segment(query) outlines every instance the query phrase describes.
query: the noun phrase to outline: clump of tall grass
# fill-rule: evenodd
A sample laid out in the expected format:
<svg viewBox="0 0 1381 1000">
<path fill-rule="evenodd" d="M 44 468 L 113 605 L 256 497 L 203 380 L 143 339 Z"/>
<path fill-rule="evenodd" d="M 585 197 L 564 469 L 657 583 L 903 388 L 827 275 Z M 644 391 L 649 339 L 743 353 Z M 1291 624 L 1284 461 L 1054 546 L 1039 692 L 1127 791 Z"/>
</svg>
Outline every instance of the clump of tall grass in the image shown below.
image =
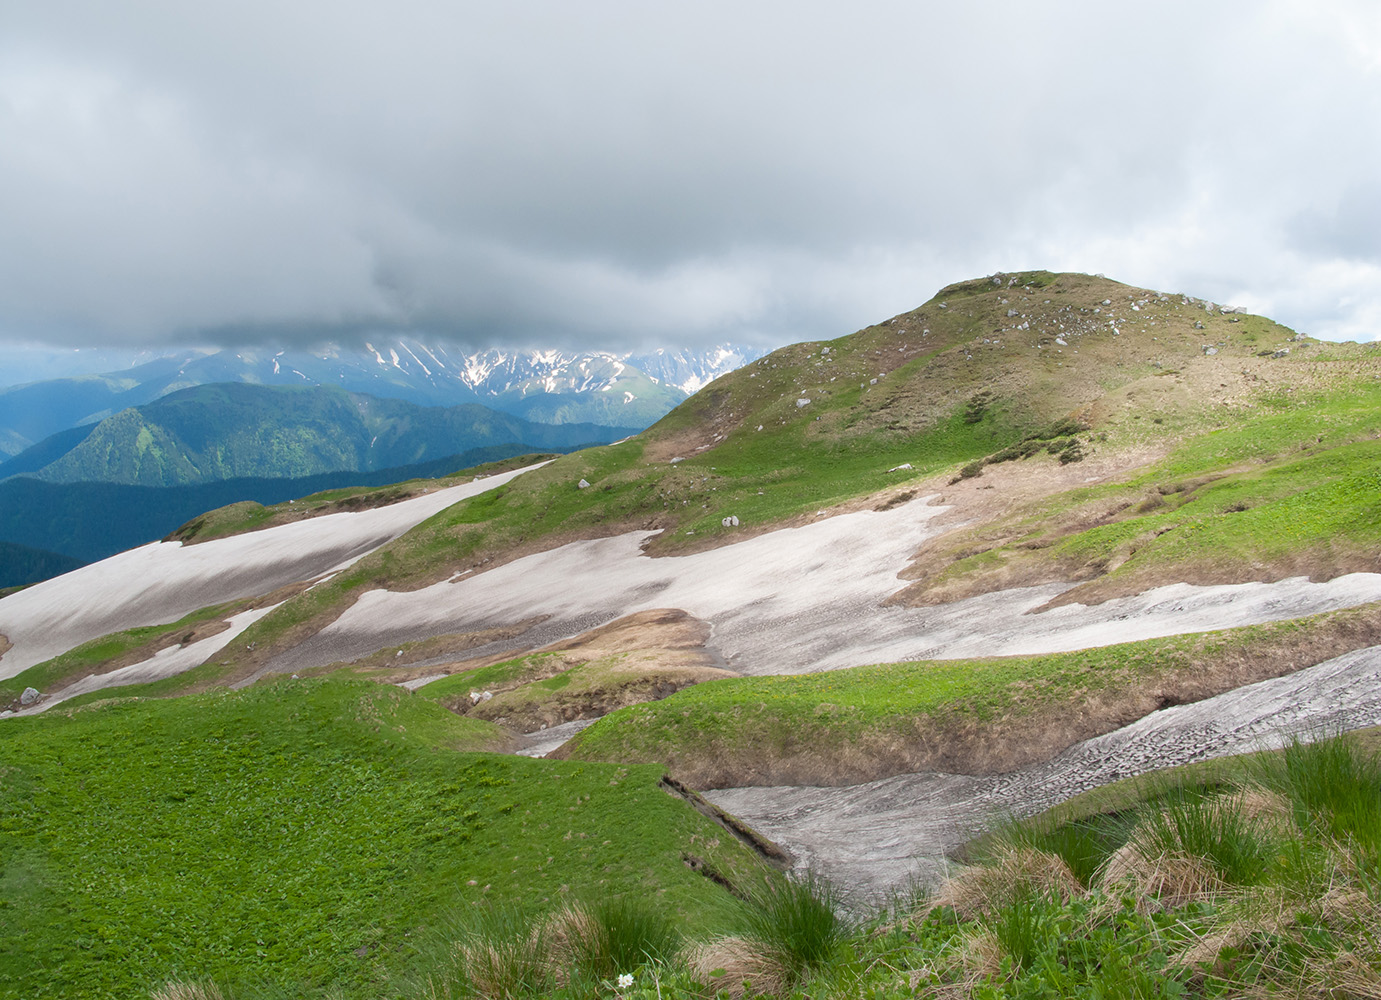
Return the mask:
<svg viewBox="0 0 1381 1000">
<path fill-rule="evenodd" d="M 610 980 L 646 964 L 659 964 L 671 961 L 677 953 L 681 936 L 665 913 L 646 900 L 630 896 L 619 896 L 573 904 L 559 912 L 547 922 L 545 929 L 548 957 L 554 978 L 583 977 L 593 981 Z"/>
<path fill-rule="evenodd" d="M 983 863 L 965 867 L 942 883 L 928 904 L 933 907 L 948 906 L 963 920 L 996 912 L 1033 896 L 1050 896 L 1066 902 L 1083 894 L 1084 887 L 1064 858 L 1056 854 L 1028 846 L 1004 845 L 993 852 Z"/>
<path fill-rule="evenodd" d="M 515 906 L 487 905 L 468 912 L 455 927 L 442 929 L 436 936 L 440 945 L 429 949 L 429 971 L 424 978 L 411 984 L 410 995 L 418 1000 L 455 1000 L 462 997 L 479 997 L 485 1000 L 514 1000 L 540 995 L 555 985 L 547 955 L 547 935 L 544 925 L 534 925 L 530 915 Z"/>
<path fill-rule="evenodd" d="M 1230 888 L 1255 885 L 1262 882 L 1278 853 L 1280 838 L 1272 836 L 1268 827 L 1241 808 L 1241 796 L 1226 795 L 1204 798 L 1196 794 L 1172 791 L 1144 815 L 1126 844 L 1110 857 L 1103 870 L 1101 883 L 1104 888 L 1130 887 L 1145 900 L 1155 896 L 1163 906 L 1174 907 L 1196 899 L 1212 899 Z"/>
<path fill-rule="evenodd" d="M 212 982 L 169 981 L 161 987 L 155 989 L 150 995 L 151 1000 L 225 1000 L 224 993 Z"/>
<path fill-rule="evenodd" d="M 1279 754 L 1266 756 L 1253 767 L 1255 781 L 1289 799 L 1294 808 L 1296 822 L 1344 842 L 1350 842 L 1373 854 L 1381 850 L 1381 758 L 1362 749 L 1355 737 L 1341 735 L 1307 742 L 1296 735 Z"/>
<path fill-rule="evenodd" d="M 726 991 L 734 998 L 749 993 L 778 994 L 830 963 L 853 928 L 841 914 L 840 901 L 831 884 L 812 872 L 799 879 L 772 879 L 748 895 L 743 919 L 744 933 L 700 944 L 688 950 L 687 961 L 698 980 L 714 989 Z"/>
</svg>

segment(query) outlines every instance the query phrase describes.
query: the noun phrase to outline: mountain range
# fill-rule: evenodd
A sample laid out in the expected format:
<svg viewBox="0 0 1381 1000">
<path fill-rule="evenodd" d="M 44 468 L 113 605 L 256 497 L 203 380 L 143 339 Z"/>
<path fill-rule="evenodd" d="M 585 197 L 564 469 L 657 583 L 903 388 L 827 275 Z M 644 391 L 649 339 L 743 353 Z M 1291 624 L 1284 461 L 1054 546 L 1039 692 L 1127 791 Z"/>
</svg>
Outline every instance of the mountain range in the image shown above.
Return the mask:
<svg viewBox="0 0 1381 1000">
<path fill-rule="evenodd" d="M 1312 993 L 1362 995 L 1381 979 L 1381 954 L 1369 945 L 1381 868 L 1381 758 L 1326 746 L 1311 766 L 1303 743 L 1381 723 L 1381 346 L 1320 341 L 1229 305 L 1080 274 L 1020 271 L 954 283 L 914 309 L 832 339 L 786 346 L 714 380 L 638 435 L 540 461 L 522 460 L 435 480 L 207 511 L 165 539 L 0 598 L 1 863 L 15 891 L 0 930 L 0 975 L 22 995 L 211 995 L 210 979 L 235 994 L 377 996 L 570 995 L 686 996 L 741 992 L 830 997 L 1295 995 L 1318 972 L 1354 985 Z M 652 921 L 655 912 L 691 944 L 638 945 L 577 982 L 580 936 Z M 780 942 L 796 930 L 887 905 L 871 926 L 789 967 Z M 496 988 L 493 955 L 538 954 Z M 1183 795 L 1142 776 L 1179 764 Z"/>
<path fill-rule="evenodd" d="M 624 427 L 646 427 L 710 380 L 762 354 L 758 349 L 741 346 L 720 346 L 704 350 L 655 350 L 642 353 L 577 352 L 554 350 L 462 352 L 453 347 L 407 338 L 370 341 L 357 348 L 329 345 L 316 350 L 186 350 L 163 353 L 123 369 L 104 373 L 84 372 L 0 389 L 0 454 L 13 456 L 58 432 L 98 422 L 126 408 L 142 405 L 183 389 L 214 383 L 244 383 L 269 386 L 326 386 L 429 406 L 453 406 L 469 402 L 542 423 L 592 423 Z M 81 365 L 88 355 L 76 354 L 66 364 Z"/>
</svg>

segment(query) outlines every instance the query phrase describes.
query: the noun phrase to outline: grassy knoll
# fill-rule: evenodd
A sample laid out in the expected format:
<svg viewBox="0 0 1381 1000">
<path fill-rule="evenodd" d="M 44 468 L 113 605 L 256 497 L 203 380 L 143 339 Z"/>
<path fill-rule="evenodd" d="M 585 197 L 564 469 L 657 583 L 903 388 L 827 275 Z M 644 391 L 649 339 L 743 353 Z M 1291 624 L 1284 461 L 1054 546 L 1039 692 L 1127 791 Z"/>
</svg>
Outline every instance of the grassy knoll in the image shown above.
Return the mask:
<svg viewBox="0 0 1381 1000">
<path fill-rule="evenodd" d="M 845 784 L 924 769 L 977 773 L 1004 771 L 1049 757 L 1073 743 L 1110 731 L 1164 705 L 1196 700 L 1381 641 L 1381 606 L 1372 605 L 1305 618 L 1202 634 L 1182 635 L 1060 654 L 878 665 L 806 675 L 732 678 L 695 685 L 658 702 L 630 707 L 607 717 L 579 734 L 562 752 L 575 759 L 659 762 L 696 787 L 797 783 Z"/>
<path fill-rule="evenodd" d="M 1025 272 L 951 286 L 917 309 L 836 340 L 792 345 L 721 377 L 634 439 L 565 456 L 498 489 L 440 513 L 321 587 L 293 599 L 246 633 L 256 652 L 233 653 L 239 670 L 331 622 L 364 588 L 419 586 L 573 540 L 636 530 L 660 530 L 647 546 L 654 555 L 700 549 L 884 491 L 941 482 L 974 461 L 998 455 L 1064 420 L 1070 428 L 1085 427 L 1030 451 L 1032 465 L 1155 448 L 1221 429 L 1220 449 L 1234 437 L 1243 451 L 1261 417 L 1260 441 L 1279 431 L 1298 444 L 1306 430 L 1327 445 L 1331 421 L 1357 441 L 1371 401 L 1358 399 L 1347 412 L 1346 394 L 1375 374 L 1376 353 L 1358 345 L 1337 345 L 1327 350 L 1262 317 L 1226 314 L 1199 299 L 1155 293 L 1086 275 Z M 1020 541 L 1005 537 L 981 546 L 989 561 L 965 562 L 977 545 L 946 554 L 938 568 L 958 562 L 939 585 L 984 587 L 993 564 L 1015 558 L 1002 547 Z M 1037 573 L 1054 573 L 1085 554 L 1072 549 L 1031 558 Z M 1096 553 L 1083 562 L 1089 576 L 1103 572 Z M 1277 522 L 1299 514 L 1286 506 L 1272 509 Z M 1250 535 L 1277 538 L 1265 523 Z M 1326 525 L 1311 540 L 1324 547 Z M 740 522 L 731 529 L 721 524 L 731 514 Z"/>
<path fill-rule="evenodd" d="M 726 894 L 682 861 L 690 853 L 731 880 L 752 881 L 760 863 L 725 831 L 658 787 L 659 768 L 546 762 L 465 752 L 492 739 L 492 726 L 453 716 L 426 699 L 359 680 L 288 681 L 169 701 L 122 701 L 6 722 L 0 738 L 0 997 L 139 998 L 169 980 L 213 979 L 228 989 L 247 991 L 256 983 L 271 982 L 295 996 L 378 997 L 421 960 L 416 945 L 433 928 L 487 899 L 501 899 L 530 915 L 551 909 L 567 898 L 633 893 L 649 899 L 687 928 L 703 927 Z"/>
</svg>

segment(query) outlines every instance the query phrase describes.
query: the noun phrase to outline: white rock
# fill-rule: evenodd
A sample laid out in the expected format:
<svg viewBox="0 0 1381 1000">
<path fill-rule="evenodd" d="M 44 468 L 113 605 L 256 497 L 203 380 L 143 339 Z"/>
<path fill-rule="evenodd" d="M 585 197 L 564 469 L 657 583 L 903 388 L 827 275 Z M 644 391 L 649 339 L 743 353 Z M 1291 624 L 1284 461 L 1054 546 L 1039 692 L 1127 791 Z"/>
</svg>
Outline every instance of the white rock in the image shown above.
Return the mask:
<svg viewBox="0 0 1381 1000">
<path fill-rule="evenodd" d="M 735 516 L 731 515 L 722 519 L 722 527 L 735 527 L 739 526 L 739 519 Z"/>
<path fill-rule="evenodd" d="M 584 489 L 589 488 L 591 484 L 583 478 L 579 480 L 577 485 L 578 489 Z"/>
<path fill-rule="evenodd" d="M 796 406 L 800 408 L 804 407 L 811 402 L 810 398 L 802 397 L 796 400 Z"/>
<path fill-rule="evenodd" d="M 824 347 L 820 350 L 822 355 L 828 355 L 831 351 L 831 347 Z"/>
<path fill-rule="evenodd" d="M 678 456 L 670 459 L 670 464 L 676 464 L 685 461 L 683 457 Z"/>
<path fill-rule="evenodd" d="M 23 691 L 20 698 L 20 704 L 23 706 L 28 706 L 37 702 L 41 696 L 39 691 L 32 687 L 26 687 Z"/>
<path fill-rule="evenodd" d="M 913 467 L 911 463 L 903 463 L 888 470 L 889 473 L 905 470 L 911 470 Z"/>
<path fill-rule="evenodd" d="M 1055 340 L 1056 343 L 1063 346 L 1067 346 L 1067 342 L 1063 338 L 1057 337 Z"/>
</svg>

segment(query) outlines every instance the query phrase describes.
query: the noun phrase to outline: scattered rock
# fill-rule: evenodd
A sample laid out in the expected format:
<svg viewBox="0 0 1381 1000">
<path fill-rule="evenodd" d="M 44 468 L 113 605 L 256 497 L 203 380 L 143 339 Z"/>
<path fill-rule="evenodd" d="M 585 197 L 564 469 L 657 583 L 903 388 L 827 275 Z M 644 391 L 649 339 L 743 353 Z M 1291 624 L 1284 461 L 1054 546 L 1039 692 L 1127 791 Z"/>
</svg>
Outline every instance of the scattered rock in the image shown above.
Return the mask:
<svg viewBox="0 0 1381 1000">
<path fill-rule="evenodd" d="M 811 402 L 810 398 L 803 397 L 796 399 L 796 407 L 801 408 L 809 404 Z"/>
<path fill-rule="evenodd" d="M 731 515 L 722 519 L 722 527 L 735 527 L 739 526 L 739 519 L 735 516 Z"/>
<path fill-rule="evenodd" d="M 1102 305 L 1105 306 L 1109 306 L 1112 304 L 1110 299 L 1106 299 L 1102 301 Z"/>
<path fill-rule="evenodd" d="M 1009 318 L 1017 316 L 1019 313 L 1017 309 L 1012 308 L 1007 310 L 1006 315 Z"/>
<path fill-rule="evenodd" d="M 40 700 L 41 696 L 40 692 L 36 689 L 32 687 L 26 687 L 23 691 L 20 697 L 20 704 L 23 706 L 29 706 L 34 704 Z"/>
<path fill-rule="evenodd" d="M 1274 351 L 1271 356 L 1273 358 L 1280 358 L 1288 355 L 1291 351 L 1287 348 L 1281 348 L 1281 349 Z"/>
<path fill-rule="evenodd" d="M 683 457 L 678 456 L 670 459 L 670 464 L 676 464 L 685 461 Z M 759 430 L 762 429 L 760 425 Z"/>
<path fill-rule="evenodd" d="M 872 385 L 876 385 L 878 381 L 878 379 L 877 378 L 873 378 L 869 380 L 869 384 Z"/>
<path fill-rule="evenodd" d="M 577 485 L 578 489 L 584 489 L 589 488 L 591 484 L 583 478 L 579 480 Z"/>
<path fill-rule="evenodd" d="M 1200 320 L 1196 320 L 1194 326 L 1195 329 L 1200 329 L 1200 330 L 1205 328 L 1203 322 Z"/>
<path fill-rule="evenodd" d="M 913 467 L 911 463 L 904 463 L 887 470 L 889 473 L 906 470 L 911 470 Z"/>
<path fill-rule="evenodd" d="M 820 353 L 823 355 L 827 355 L 831 352 L 831 348 L 827 346 L 822 348 Z"/>
<path fill-rule="evenodd" d="M 1214 355 L 1218 353 L 1218 351 L 1216 347 L 1206 345 L 1203 348 L 1203 355 Z M 1203 324 L 1199 324 L 1200 328 Z"/>
</svg>

